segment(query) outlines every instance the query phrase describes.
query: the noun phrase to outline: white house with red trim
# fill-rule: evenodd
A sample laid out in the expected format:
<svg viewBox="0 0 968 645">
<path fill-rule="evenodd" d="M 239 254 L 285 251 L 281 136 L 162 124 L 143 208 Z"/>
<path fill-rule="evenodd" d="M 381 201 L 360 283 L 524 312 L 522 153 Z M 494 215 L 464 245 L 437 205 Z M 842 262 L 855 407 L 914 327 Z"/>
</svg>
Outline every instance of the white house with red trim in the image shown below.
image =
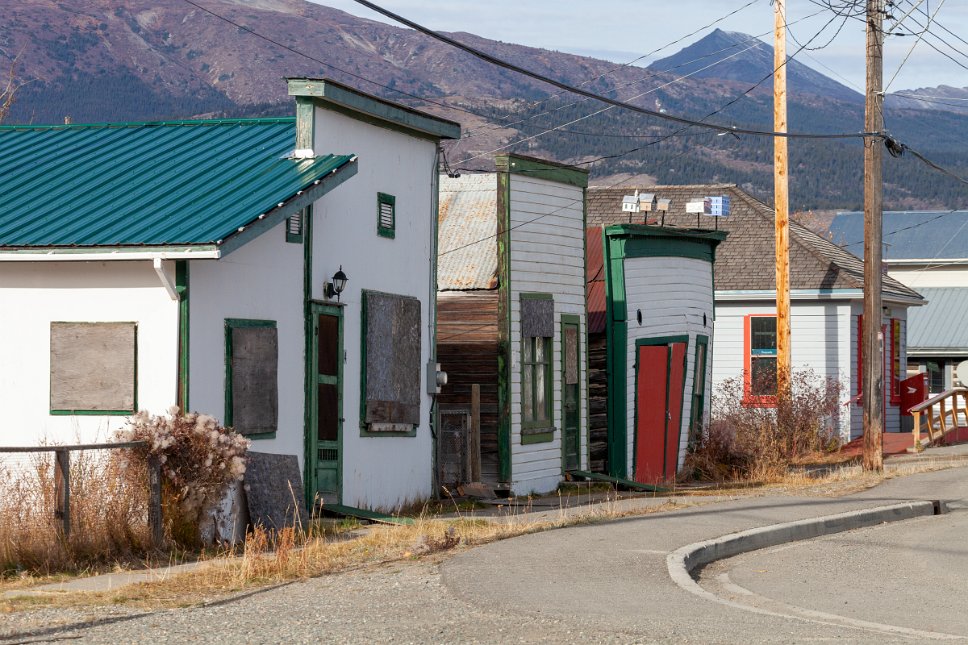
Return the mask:
<svg viewBox="0 0 968 645">
<path fill-rule="evenodd" d="M 712 376 L 714 392 L 728 379 L 743 378 L 744 400 L 751 405 L 773 405 L 775 388 L 766 377 L 765 387 L 758 389 L 756 376 L 774 372 L 776 363 L 775 253 L 773 209 L 733 185 L 638 186 L 638 193 L 651 193 L 658 199 L 670 199 L 669 211 L 635 215 L 639 224 L 645 219 L 680 228 L 717 228 L 729 234 L 717 250 L 715 268 L 715 323 Z M 844 439 L 862 434 L 862 411 L 856 400 L 860 391 L 858 338 L 863 307 L 863 261 L 795 222 L 790 222 L 791 360 L 794 371 L 808 369 L 825 378 L 838 380 L 844 389 L 842 413 L 830 421 Z M 885 383 L 885 431 L 902 431 L 899 382 L 906 377 L 906 342 L 908 307 L 924 305 L 924 300 L 917 292 L 885 274 L 883 284 L 883 312 Z M 627 222 L 630 214 L 622 212 L 622 196 L 635 192 L 635 188 L 607 189 L 589 188 L 589 226 Z M 731 207 L 728 217 L 713 217 L 686 212 L 686 204 L 717 196 L 729 196 Z"/>
</svg>

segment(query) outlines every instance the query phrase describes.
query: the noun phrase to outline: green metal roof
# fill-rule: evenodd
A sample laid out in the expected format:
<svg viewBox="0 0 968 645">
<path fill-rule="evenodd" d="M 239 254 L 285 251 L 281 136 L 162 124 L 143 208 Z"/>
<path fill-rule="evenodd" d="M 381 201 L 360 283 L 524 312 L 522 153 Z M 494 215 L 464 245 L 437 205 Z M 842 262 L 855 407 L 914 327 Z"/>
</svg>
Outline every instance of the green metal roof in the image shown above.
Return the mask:
<svg viewBox="0 0 968 645">
<path fill-rule="evenodd" d="M 239 236 L 254 222 L 260 223 L 249 235 L 263 230 L 356 173 L 355 155 L 330 155 L 301 160 L 287 158 L 295 145 L 295 119 L 283 118 L 44 126 L 0 126 L 0 248 L 158 246 L 240 243 Z"/>
</svg>

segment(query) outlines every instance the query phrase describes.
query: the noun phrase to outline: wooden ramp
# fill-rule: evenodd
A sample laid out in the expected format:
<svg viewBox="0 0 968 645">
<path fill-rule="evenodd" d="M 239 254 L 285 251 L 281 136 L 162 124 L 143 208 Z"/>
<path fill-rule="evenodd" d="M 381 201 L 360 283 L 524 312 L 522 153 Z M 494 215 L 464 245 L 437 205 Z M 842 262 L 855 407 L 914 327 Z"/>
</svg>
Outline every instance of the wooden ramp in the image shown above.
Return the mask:
<svg viewBox="0 0 968 645">
<path fill-rule="evenodd" d="M 326 513 L 344 517 L 349 517 L 368 520 L 374 522 L 399 525 L 408 525 L 413 524 L 413 519 L 408 517 L 400 517 L 388 515 L 381 513 L 339 504 L 326 503 L 322 505 L 322 510 Z"/>
<path fill-rule="evenodd" d="M 663 493 L 668 492 L 668 489 L 652 485 L 637 482 L 620 478 L 613 477 L 599 473 L 595 473 L 577 470 L 570 470 L 566 473 L 572 477 L 595 481 L 612 483 L 618 487 L 625 488 L 631 490 L 658 493 Z"/>
<path fill-rule="evenodd" d="M 913 445 L 912 433 L 906 432 L 886 432 L 882 434 L 883 455 L 887 456 L 910 453 Z M 961 443 L 968 443 L 968 427 L 957 427 L 948 430 L 940 440 L 941 445 L 949 445 Z M 864 448 L 864 438 L 862 435 L 841 447 L 841 455 L 862 457 Z M 924 446 L 929 440 L 929 434 L 921 433 L 921 442 Z"/>
</svg>

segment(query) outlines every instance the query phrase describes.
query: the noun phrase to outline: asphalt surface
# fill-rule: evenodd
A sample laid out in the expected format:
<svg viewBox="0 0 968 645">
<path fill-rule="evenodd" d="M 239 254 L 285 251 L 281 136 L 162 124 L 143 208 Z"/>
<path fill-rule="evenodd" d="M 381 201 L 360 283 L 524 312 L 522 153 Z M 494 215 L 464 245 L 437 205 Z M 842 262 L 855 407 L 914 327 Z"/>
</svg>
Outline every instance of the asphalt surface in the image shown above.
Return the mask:
<svg viewBox="0 0 968 645">
<path fill-rule="evenodd" d="M 968 469 L 962 467 L 890 480 L 876 488 L 843 498 L 765 497 L 736 499 L 673 512 L 529 535 L 469 550 L 439 563 L 424 561 L 323 577 L 233 599 L 211 606 L 146 613 L 118 608 L 22 611 L 0 617 L 0 642 L 163 643 L 385 642 L 446 643 L 573 642 L 608 643 L 779 643 L 837 640 L 866 643 L 919 642 L 936 639 L 968 640 L 963 594 L 968 578 L 968 550 L 964 536 L 968 523 Z M 678 586 L 668 571 L 668 554 L 687 545 L 748 529 L 913 500 L 947 500 L 951 513 L 872 527 L 749 553 L 706 566 L 699 579 L 707 598 Z"/>
</svg>

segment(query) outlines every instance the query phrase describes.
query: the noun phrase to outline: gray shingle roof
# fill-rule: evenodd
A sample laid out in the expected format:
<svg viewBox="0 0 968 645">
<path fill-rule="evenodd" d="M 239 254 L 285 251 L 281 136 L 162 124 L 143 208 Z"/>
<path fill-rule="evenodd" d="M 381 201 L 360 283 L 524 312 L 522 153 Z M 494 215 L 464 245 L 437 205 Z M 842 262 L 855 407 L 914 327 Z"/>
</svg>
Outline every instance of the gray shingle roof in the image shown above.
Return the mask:
<svg viewBox="0 0 968 645">
<path fill-rule="evenodd" d="M 907 325 L 908 329 L 908 352 L 968 350 L 968 327 L 963 323 L 968 315 L 968 288 L 925 288 L 920 291 L 928 301 L 927 306 L 913 308 L 910 312 Z"/>
<path fill-rule="evenodd" d="M 730 234 L 716 252 L 715 287 L 717 291 L 775 290 L 775 255 L 774 210 L 734 185 L 713 184 L 708 185 L 656 186 L 638 186 L 640 192 L 655 193 L 657 198 L 668 198 L 673 200 L 664 220 L 666 226 L 709 229 L 716 225 Z M 790 223 L 790 276 L 791 290 L 863 289 L 863 261 L 795 222 Z M 588 226 L 596 226 L 628 222 L 628 214 L 621 212 L 622 197 L 635 191 L 636 187 L 612 188 L 588 188 Z M 729 195 L 731 202 L 730 217 L 717 218 L 685 213 L 685 206 L 688 201 L 716 195 Z M 885 275 L 883 295 L 907 298 L 919 298 L 918 292 Z M 633 220 L 641 223 L 643 214 L 635 214 Z M 658 213 L 651 213 L 650 220 L 657 219 Z"/>
<path fill-rule="evenodd" d="M 438 291 L 491 289 L 496 288 L 497 258 L 497 175 L 492 173 L 466 175 L 456 178 L 441 176 L 440 181 L 438 244 Z"/>
</svg>

